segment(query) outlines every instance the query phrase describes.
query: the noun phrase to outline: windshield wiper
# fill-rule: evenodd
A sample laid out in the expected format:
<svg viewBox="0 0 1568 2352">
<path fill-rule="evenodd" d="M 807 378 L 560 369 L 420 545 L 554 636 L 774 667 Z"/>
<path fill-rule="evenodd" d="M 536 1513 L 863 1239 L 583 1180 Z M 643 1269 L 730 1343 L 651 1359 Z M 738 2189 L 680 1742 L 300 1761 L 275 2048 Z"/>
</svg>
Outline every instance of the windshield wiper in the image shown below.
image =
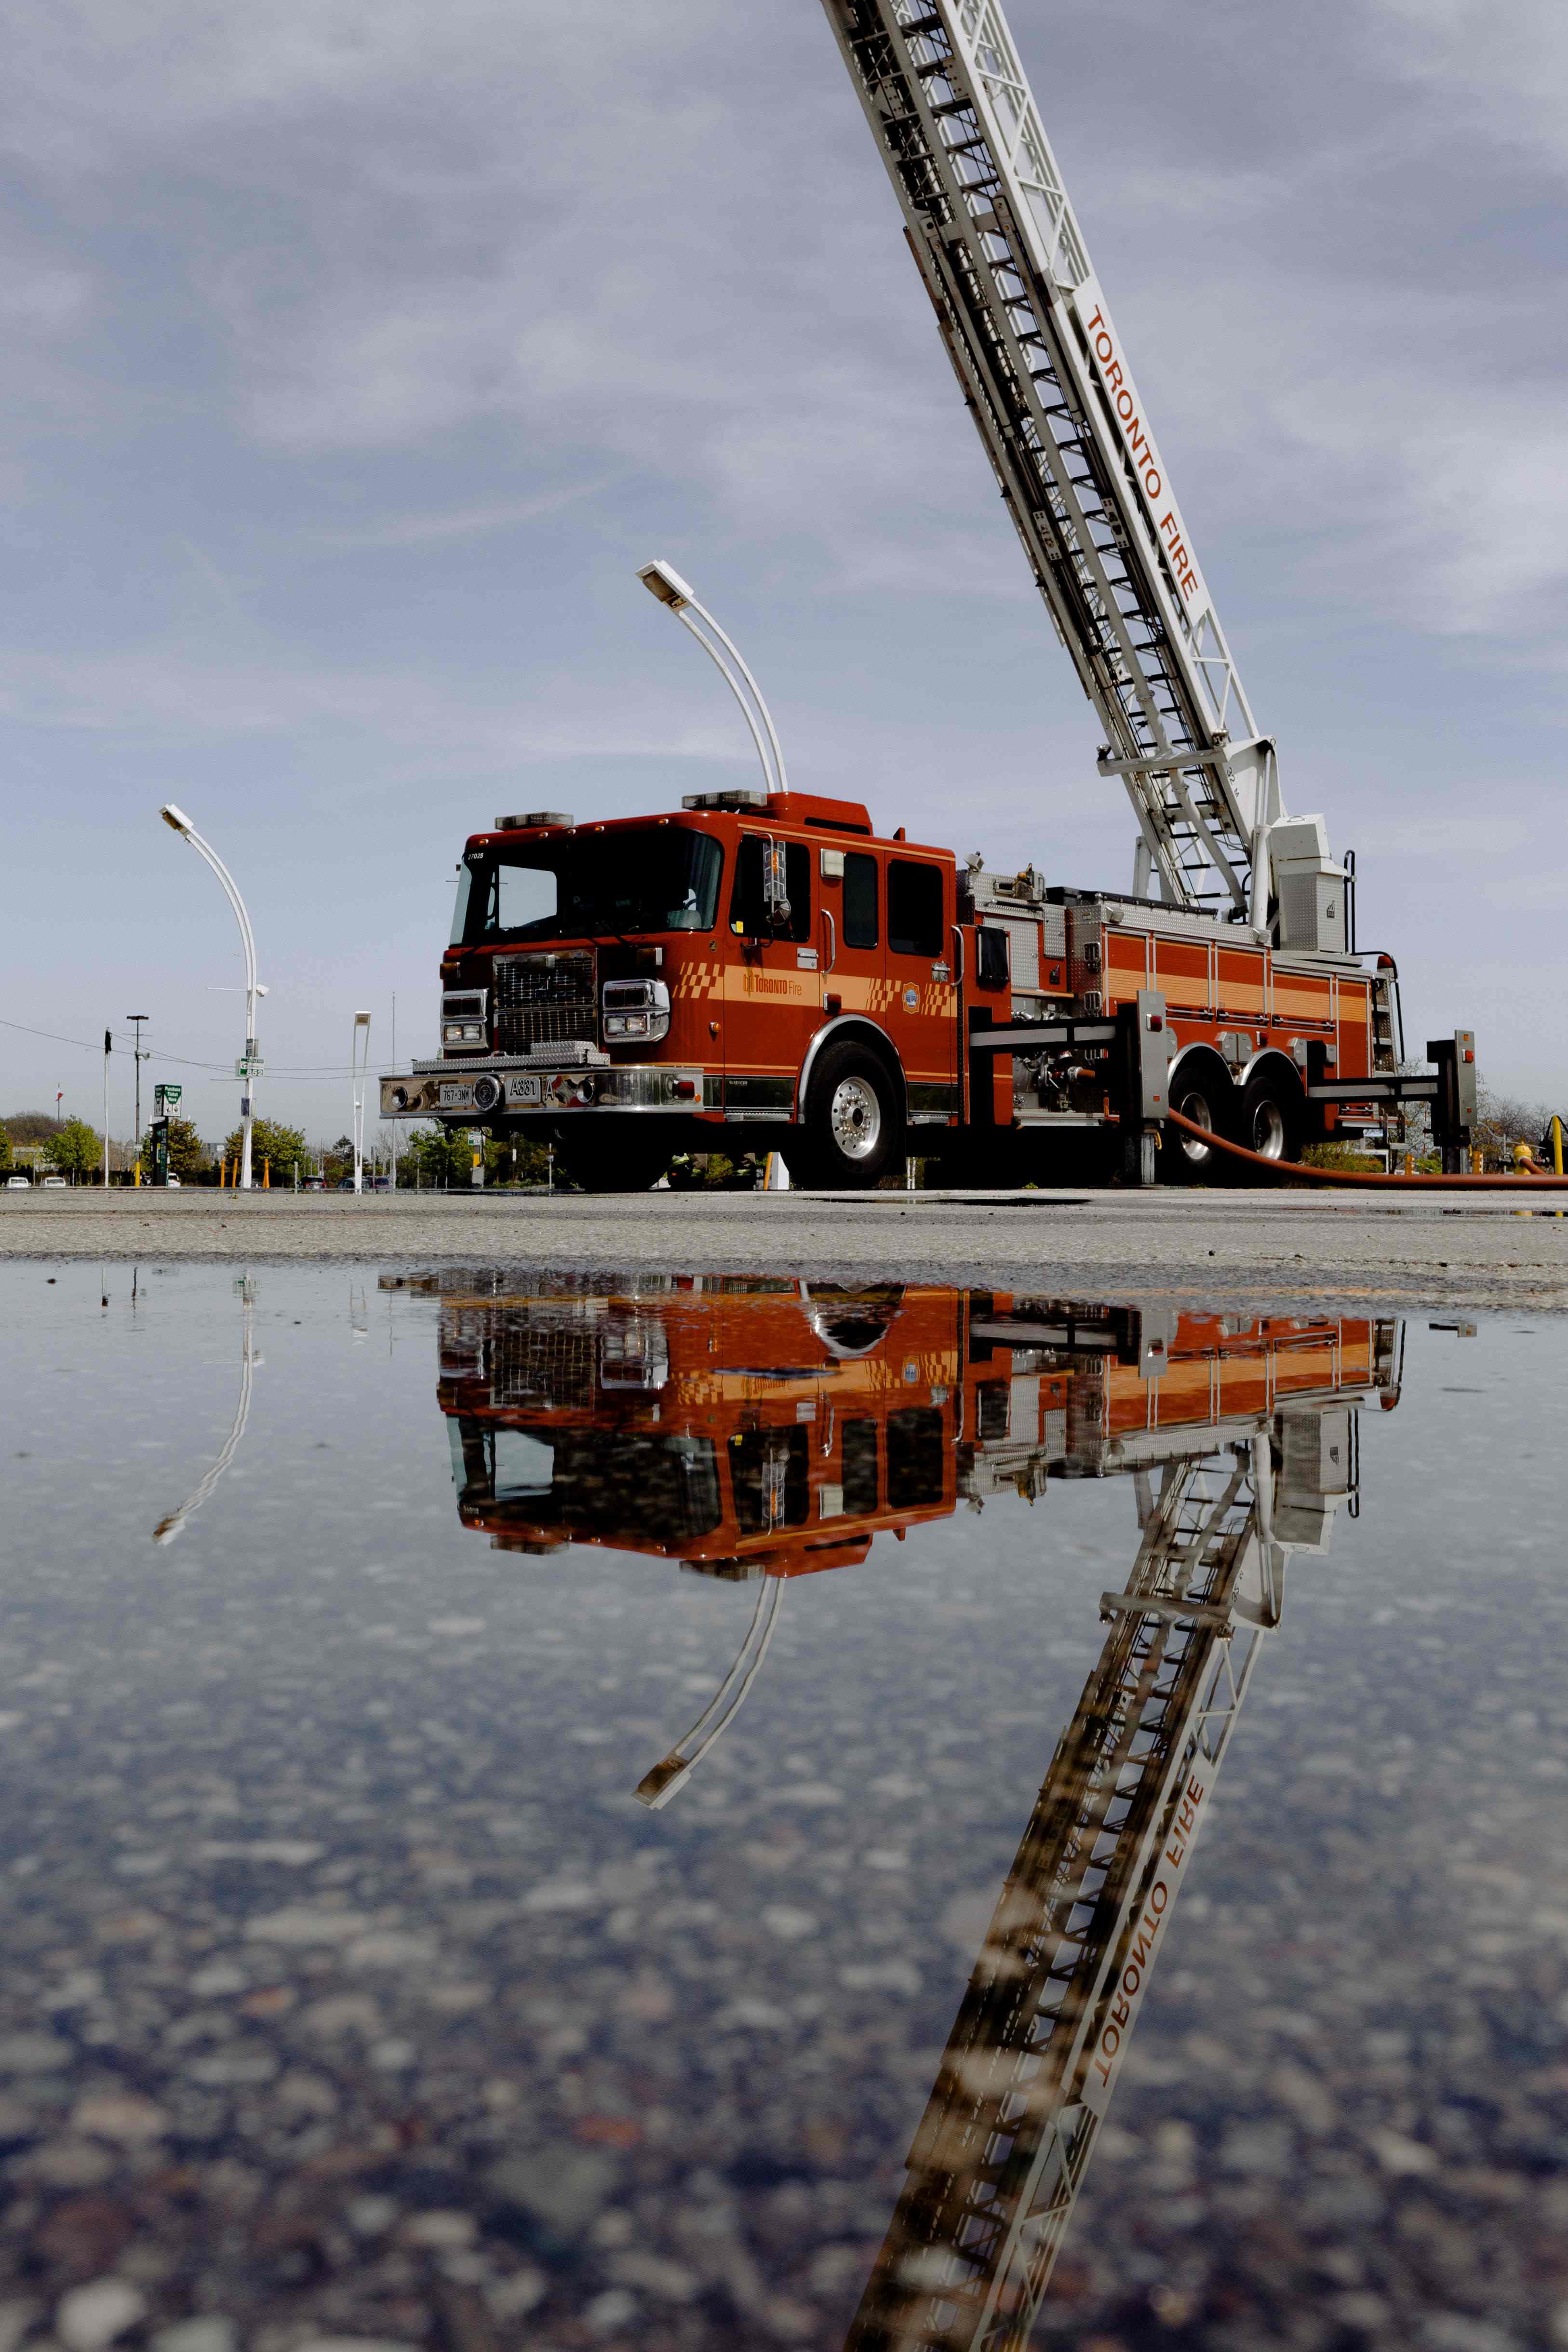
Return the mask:
<svg viewBox="0 0 1568 2352">
<path fill-rule="evenodd" d="M 582 900 L 572 912 L 580 911 L 593 927 L 579 934 L 596 942 L 603 939 L 612 939 L 618 943 L 632 949 L 634 943 L 623 933 L 604 919 L 604 910 L 592 901 Z"/>
</svg>

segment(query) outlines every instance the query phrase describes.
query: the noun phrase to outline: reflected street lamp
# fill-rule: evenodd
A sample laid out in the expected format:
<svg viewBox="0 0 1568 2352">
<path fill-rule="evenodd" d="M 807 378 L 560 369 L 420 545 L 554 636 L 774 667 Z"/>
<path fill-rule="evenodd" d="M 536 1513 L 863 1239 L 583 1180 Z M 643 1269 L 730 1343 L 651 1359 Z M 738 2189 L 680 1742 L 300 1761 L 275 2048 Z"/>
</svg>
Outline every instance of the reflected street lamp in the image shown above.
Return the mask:
<svg viewBox="0 0 1568 2352">
<path fill-rule="evenodd" d="M 765 789 L 769 793 L 786 793 L 788 787 L 779 741 L 768 709 L 752 674 L 733 641 L 696 598 L 688 583 L 664 561 L 656 559 L 640 569 L 638 575 L 652 594 L 676 616 L 720 669 L 740 706 L 762 766 Z"/>
<path fill-rule="evenodd" d="M 153 1532 L 153 1541 L 162 1547 L 174 1542 L 188 1519 L 204 1503 L 226 1471 L 244 1435 L 250 1408 L 254 1369 L 264 1360 L 255 1353 L 253 1324 L 255 1280 L 247 1274 L 235 1285 L 242 1302 L 242 1350 L 240 1388 L 235 1414 L 229 1433 L 214 1464 L 183 1503 L 159 1522 Z"/>
<path fill-rule="evenodd" d="M 351 1039 L 353 1180 L 355 1195 L 362 1194 L 363 1183 L 364 1082 L 368 1069 L 371 1013 L 363 1010 L 355 1012 Z"/>
<path fill-rule="evenodd" d="M 255 1082 L 264 1071 L 256 1035 L 256 1000 L 267 991 L 257 982 L 254 939 L 247 911 L 230 874 L 209 844 L 197 834 L 188 817 L 173 804 L 164 804 L 158 811 L 163 821 L 190 844 L 216 875 L 235 914 L 240 928 L 246 964 L 246 1050 L 235 1067 L 246 1087 L 241 1099 L 243 1145 L 240 1189 L 252 1190 L 252 1132 Z"/>
</svg>

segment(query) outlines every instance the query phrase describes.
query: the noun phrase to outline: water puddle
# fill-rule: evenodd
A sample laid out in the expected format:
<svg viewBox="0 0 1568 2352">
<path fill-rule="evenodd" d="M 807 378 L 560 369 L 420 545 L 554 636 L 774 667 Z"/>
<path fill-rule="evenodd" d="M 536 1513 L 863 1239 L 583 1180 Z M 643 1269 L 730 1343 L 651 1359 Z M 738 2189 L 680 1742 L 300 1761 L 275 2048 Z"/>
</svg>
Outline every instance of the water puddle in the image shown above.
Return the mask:
<svg viewBox="0 0 1568 2352">
<path fill-rule="evenodd" d="M 737 1277 L 519 1278 L 497 1272 L 4 1266 L 8 1560 L 0 1728 L 12 1799 L 0 1863 L 0 2344 L 243 2352 L 719 2347 L 1402 2346 L 1483 2352 L 1568 2342 L 1568 1606 L 1557 1517 L 1565 1380 L 1554 1326 L 1521 1318 L 1185 1312 L 1156 1302 Z"/>
</svg>

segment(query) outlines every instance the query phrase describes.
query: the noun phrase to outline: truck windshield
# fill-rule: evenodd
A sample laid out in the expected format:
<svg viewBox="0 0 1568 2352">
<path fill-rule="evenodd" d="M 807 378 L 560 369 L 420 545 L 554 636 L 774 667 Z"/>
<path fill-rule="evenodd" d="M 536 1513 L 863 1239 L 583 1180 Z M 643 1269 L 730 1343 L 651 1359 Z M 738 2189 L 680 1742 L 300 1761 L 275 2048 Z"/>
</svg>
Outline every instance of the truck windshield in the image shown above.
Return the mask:
<svg viewBox="0 0 1568 2352">
<path fill-rule="evenodd" d="M 671 825 L 592 835 L 559 835 L 503 849 L 492 847 L 469 853 L 460 878 L 452 944 L 710 929 L 716 919 L 722 854 L 718 843 L 702 832 Z"/>
<path fill-rule="evenodd" d="M 473 1486 L 461 1489 L 465 1504 L 493 1507 L 537 1527 L 605 1538 L 632 1535 L 673 1544 L 711 1535 L 722 1517 L 717 1450 L 713 1438 L 569 1425 L 521 1430 L 501 1424 L 487 1433 L 492 1490 L 487 1497 Z"/>
</svg>

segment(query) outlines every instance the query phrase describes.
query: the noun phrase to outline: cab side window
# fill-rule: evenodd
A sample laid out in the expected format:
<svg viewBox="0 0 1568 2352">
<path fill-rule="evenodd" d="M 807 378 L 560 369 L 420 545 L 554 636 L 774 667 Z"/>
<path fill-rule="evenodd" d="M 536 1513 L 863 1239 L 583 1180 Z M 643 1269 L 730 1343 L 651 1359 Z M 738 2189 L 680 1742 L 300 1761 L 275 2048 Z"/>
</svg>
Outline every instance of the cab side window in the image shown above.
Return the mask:
<svg viewBox="0 0 1568 2352">
<path fill-rule="evenodd" d="M 937 959 L 945 953 L 946 934 L 943 918 L 943 869 L 912 860 L 892 859 L 888 866 L 888 948 L 892 953 Z"/>
<path fill-rule="evenodd" d="M 1006 930 L 997 926 L 982 926 L 977 929 L 977 984 L 988 991 L 1008 986 L 1009 973 L 1009 936 Z"/>
<path fill-rule="evenodd" d="M 749 937 L 806 942 L 811 939 L 810 884 L 812 856 L 810 845 L 793 842 L 784 843 L 786 889 L 790 909 L 787 923 L 776 928 L 769 918 L 763 896 L 764 838 L 756 835 L 744 835 L 739 846 L 731 907 L 731 926 Z"/>
<path fill-rule="evenodd" d="M 842 889 L 842 917 L 843 944 L 848 949 L 873 950 L 879 945 L 878 860 L 873 856 L 852 852 L 845 854 Z"/>
</svg>

